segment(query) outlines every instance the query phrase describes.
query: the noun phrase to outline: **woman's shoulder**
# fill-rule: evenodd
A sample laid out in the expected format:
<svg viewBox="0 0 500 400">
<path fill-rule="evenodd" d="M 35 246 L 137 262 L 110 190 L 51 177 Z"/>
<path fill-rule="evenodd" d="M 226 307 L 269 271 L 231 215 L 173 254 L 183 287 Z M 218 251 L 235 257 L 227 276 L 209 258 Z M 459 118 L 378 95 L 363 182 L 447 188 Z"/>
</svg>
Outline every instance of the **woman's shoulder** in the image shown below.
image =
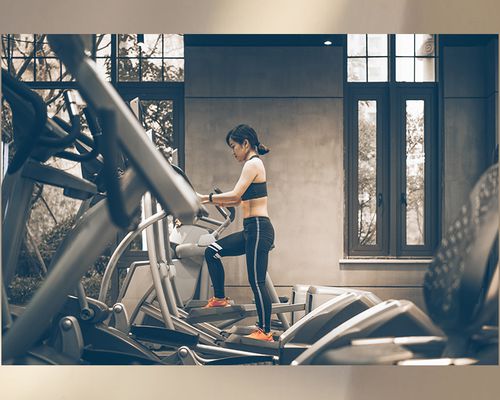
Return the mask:
<svg viewBox="0 0 500 400">
<path fill-rule="evenodd" d="M 250 159 L 245 162 L 245 166 L 248 166 L 248 168 L 257 169 L 264 169 L 264 164 L 261 158 L 257 157 L 255 157 Z"/>
</svg>

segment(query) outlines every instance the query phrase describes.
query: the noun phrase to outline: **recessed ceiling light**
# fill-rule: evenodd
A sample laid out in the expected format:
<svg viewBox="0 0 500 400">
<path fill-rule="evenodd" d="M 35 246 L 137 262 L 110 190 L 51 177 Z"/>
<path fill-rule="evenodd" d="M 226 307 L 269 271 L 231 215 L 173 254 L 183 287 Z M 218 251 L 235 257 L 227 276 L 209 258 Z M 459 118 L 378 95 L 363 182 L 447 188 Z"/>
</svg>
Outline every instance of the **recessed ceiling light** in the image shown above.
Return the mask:
<svg viewBox="0 0 500 400">
<path fill-rule="evenodd" d="M 324 40 L 324 45 L 328 46 L 332 45 L 332 41 L 328 40 L 326 40 L 325 42 Z"/>
</svg>

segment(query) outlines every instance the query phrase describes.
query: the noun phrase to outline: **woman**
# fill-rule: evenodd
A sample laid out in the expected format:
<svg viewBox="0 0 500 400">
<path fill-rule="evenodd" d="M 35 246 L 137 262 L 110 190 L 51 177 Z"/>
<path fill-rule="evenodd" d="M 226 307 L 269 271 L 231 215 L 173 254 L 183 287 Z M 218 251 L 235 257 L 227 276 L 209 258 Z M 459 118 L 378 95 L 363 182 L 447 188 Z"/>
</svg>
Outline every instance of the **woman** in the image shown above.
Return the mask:
<svg viewBox="0 0 500 400">
<path fill-rule="evenodd" d="M 205 252 L 205 257 L 214 289 L 214 297 L 210 299 L 206 307 L 225 307 L 230 305 L 224 293 L 224 271 L 220 257 L 246 255 L 248 278 L 254 295 L 258 318 L 257 329 L 246 337 L 254 339 L 273 342 L 273 337 L 270 331 L 271 309 L 271 300 L 265 284 L 268 262 L 268 254 L 274 242 L 274 230 L 268 215 L 267 201 L 266 171 L 262 161 L 259 156 L 268 153 L 269 149 L 259 142 L 256 131 L 247 125 L 238 125 L 227 134 L 226 141 L 231 148 L 237 161 L 244 163 L 240 177 L 233 190 L 219 194 L 199 195 L 202 203 L 210 203 L 226 207 L 241 205 L 243 212 L 243 219 L 244 230 L 227 236 L 211 244 Z"/>
</svg>

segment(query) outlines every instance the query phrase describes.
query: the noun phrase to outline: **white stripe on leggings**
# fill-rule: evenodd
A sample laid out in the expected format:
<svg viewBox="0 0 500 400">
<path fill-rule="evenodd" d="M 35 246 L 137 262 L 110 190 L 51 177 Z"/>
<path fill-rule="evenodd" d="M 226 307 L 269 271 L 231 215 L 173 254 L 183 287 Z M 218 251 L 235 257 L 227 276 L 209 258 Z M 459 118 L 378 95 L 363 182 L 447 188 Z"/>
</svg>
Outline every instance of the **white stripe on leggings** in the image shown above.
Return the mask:
<svg viewBox="0 0 500 400">
<path fill-rule="evenodd" d="M 220 250 L 214 246 L 212 244 L 208 246 L 210 248 L 216 252 L 217 252 Z"/>
<path fill-rule="evenodd" d="M 214 243 L 210 245 L 207 247 L 211 249 L 216 253 L 213 256 L 213 258 L 217 258 L 221 259 L 220 255 L 218 254 L 219 250 L 214 246 L 213 246 L 214 244 Z"/>
<path fill-rule="evenodd" d="M 257 250 L 259 239 L 260 234 L 259 229 L 259 220 L 258 218 L 256 219 L 257 225 L 257 235 L 255 248 L 254 253 L 254 273 L 255 283 L 259 297 L 260 305 L 261 303 L 262 323 L 262 329 L 265 330 L 265 325 L 266 321 L 264 320 L 265 316 L 263 300 L 262 295 L 259 288 L 257 280 L 257 272 L 256 268 L 257 256 Z"/>
</svg>

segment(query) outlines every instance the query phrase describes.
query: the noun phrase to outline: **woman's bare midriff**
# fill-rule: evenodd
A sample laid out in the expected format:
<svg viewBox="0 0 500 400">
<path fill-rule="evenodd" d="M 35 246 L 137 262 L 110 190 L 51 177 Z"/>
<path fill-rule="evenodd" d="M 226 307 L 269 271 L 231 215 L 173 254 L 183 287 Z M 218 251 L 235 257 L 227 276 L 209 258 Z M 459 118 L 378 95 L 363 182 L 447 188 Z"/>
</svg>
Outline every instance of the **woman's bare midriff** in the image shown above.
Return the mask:
<svg viewBox="0 0 500 400">
<path fill-rule="evenodd" d="M 243 214 L 243 218 L 246 218 L 260 216 L 264 216 L 268 217 L 267 204 L 267 197 L 263 197 L 261 198 L 253 199 L 245 201 L 242 201 L 241 205 Z"/>
</svg>

